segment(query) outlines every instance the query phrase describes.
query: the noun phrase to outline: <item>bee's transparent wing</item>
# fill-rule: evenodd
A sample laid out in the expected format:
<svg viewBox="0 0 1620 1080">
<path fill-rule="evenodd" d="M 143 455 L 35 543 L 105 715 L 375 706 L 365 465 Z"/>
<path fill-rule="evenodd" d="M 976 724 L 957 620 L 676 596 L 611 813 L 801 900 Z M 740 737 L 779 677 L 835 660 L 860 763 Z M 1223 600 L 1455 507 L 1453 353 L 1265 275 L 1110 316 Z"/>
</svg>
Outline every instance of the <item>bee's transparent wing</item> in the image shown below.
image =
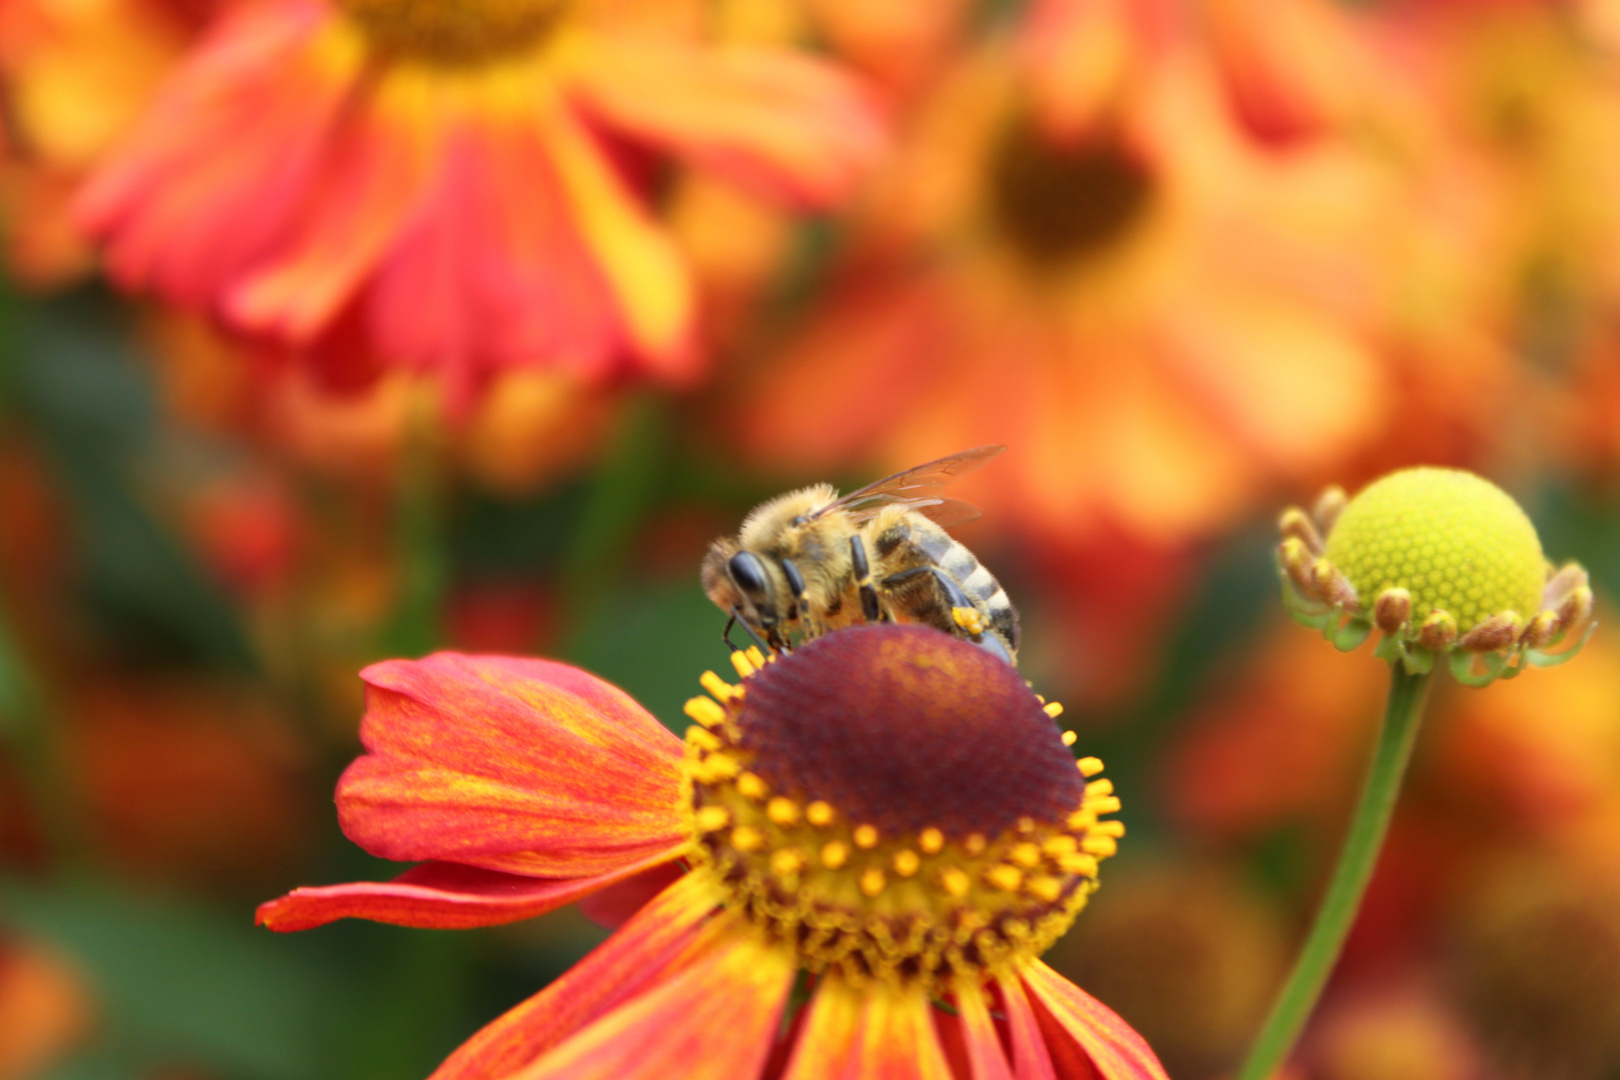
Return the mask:
<svg viewBox="0 0 1620 1080">
<path fill-rule="evenodd" d="M 954 454 L 897 473 L 842 496 L 817 512 L 817 516 L 840 509 L 857 522 L 869 520 L 886 506 L 904 504 L 943 525 L 959 524 L 979 517 L 977 509 L 962 501 L 942 498 L 939 493 L 952 481 L 982 466 L 1005 450 L 1005 445 L 985 445 Z"/>
</svg>

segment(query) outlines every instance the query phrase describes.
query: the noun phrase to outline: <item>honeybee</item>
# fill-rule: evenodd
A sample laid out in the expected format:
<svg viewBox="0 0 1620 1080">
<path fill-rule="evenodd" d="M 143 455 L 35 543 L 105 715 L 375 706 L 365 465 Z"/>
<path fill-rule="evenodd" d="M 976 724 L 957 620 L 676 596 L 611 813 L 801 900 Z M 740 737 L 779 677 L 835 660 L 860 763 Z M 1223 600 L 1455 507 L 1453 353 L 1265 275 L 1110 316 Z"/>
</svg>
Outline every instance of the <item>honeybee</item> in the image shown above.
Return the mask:
<svg viewBox="0 0 1620 1080">
<path fill-rule="evenodd" d="M 753 509 L 737 537 L 715 540 L 703 561 L 701 575 L 706 594 L 729 616 L 723 638 L 738 621 L 771 648 L 781 649 L 830 630 L 858 623 L 899 622 L 927 624 L 967 640 L 1015 665 L 1019 640 L 1018 614 L 998 582 L 967 548 L 944 529 L 980 516 L 970 504 L 938 496 L 945 485 L 1002 453 L 1006 447 L 993 444 L 964 451 L 895 474 L 841 497 L 831 485 L 819 484 L 779 496 Z"/>
</svg>

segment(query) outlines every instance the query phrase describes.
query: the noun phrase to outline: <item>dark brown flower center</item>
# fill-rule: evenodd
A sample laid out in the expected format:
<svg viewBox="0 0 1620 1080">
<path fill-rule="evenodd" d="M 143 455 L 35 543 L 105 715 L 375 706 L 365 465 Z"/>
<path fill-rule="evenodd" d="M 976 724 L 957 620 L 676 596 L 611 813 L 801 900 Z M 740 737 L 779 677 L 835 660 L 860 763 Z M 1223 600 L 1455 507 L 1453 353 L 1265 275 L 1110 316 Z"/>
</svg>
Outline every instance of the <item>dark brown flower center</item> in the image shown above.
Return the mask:
<svg viewBox="0 0 1620 1080">
<path fill-rule="evenodd" d="M 694 863 L 717 876 L 731 906 L 788 947 L 812 970 L 836 969 L 847 978 L 938 983 L 1041 951 L 1064 931 L 1095 888 L 1098 860 L 1112 854 L 1123 827 L 1097 818 L 1119 809 L 1108 780 L 1084 781 L 1102 768 L 1094 758 L 1075 763 L 1039 700 L 1008 664 L 956 638 L 925 627 L 872 626 L 831 633 L 755 671 L 737 688 L 706 675 L 705 685 L 718 699 L 694 698 L 687 710 L 700 723 L 688 732 L 687 774 L 692 787 Z"/>
<path fill-rule="evenodd" d="M 913 833 L 933 825 L 955 839 L 975 832 L 998 835 L 1026 816 L 1045 821 L 1061 819 L 1079 803 L 1084 785 L 1050 718 L 1013 667 L 984 651 L 927 628 L 862 628 L 818 639 L 786 661 L 769 665 L 751 681 L 738 719 L 743 749 L 753 757 L 753 769 L 775 790 L 807 802 L 821 798 L 888 834 Z"/>
<path fill-rule="evenodd" d="M 1150 173 L 1144 163 L 1115 137 L 1104 133 L 1091 134 L 1068 145 L 1052 142 L 1025 120 L 1008 127 L 990 163 L 990 210 L 996 225 L 1019 252 L 1039 269 L 1101 254 L 1125 238 L 1146 214 L 1153 192 Z"/>
<path fill-rule="evenodd" d="M 338 4 L 363 30 L 375 49 L 382 54 L 452 66 L 469 66 L 489 62 L 533 48 L 555 24 L 566 5 L 566 0 L 337 0 Z"/>
</svg>

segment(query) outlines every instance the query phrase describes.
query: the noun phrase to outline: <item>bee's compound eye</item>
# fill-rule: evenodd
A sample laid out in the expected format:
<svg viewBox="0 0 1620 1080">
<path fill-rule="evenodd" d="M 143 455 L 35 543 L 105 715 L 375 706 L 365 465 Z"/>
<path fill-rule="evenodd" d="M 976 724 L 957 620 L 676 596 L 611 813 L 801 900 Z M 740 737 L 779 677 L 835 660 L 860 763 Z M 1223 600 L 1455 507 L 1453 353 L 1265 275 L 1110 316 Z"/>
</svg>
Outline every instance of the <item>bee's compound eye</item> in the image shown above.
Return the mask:
<svg viewBox="0 0 1620 1080">
<path fill-rule="evenodd" d="M 743 592 L 752 598 L 763 597 L 768 587 L 764 567 L 758 557 L 750 552 L 744 551 L 736 554 L 729 560 L 728 569 L 731 578 Z"/>
</svg>

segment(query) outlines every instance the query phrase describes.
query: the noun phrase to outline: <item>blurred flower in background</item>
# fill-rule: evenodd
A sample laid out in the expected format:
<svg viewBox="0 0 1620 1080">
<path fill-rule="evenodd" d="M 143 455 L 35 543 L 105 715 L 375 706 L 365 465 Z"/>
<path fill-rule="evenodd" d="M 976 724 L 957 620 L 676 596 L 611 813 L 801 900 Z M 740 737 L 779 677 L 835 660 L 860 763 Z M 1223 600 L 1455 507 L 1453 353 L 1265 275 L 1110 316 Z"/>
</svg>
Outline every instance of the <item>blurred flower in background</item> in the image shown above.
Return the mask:
<svg viewBox="0 0 1620 1080">
<path fill-rule="evenodd" d="M 623 371 L 681 380 L 694 373 L 690 284 L 678 253 L 644 201 L 648 164 L 633 168 L 630 142 L 727 172 L 781 197 L 815 205 L 844 196 L 879 141 L 874 122 L 852 84 L 814 60 L 784 54 L 709 50 L 655 4 L 643 18 L 629 4 L 469 3 L 441 7 L 390 0 L 343 3 L 268 0 L 227 10 L 165 88 L 147 120 L 107 159 L 80 198 L 84 221 L 106 241 L 108 269 L 114 278 L 291 346 L 333 384 L 362 384 L 386 367 L 434 372 L 452 409 L 464 408 L 493 372 L 520 367 L 553 368 L 598 379 Z"/>
</svg>

